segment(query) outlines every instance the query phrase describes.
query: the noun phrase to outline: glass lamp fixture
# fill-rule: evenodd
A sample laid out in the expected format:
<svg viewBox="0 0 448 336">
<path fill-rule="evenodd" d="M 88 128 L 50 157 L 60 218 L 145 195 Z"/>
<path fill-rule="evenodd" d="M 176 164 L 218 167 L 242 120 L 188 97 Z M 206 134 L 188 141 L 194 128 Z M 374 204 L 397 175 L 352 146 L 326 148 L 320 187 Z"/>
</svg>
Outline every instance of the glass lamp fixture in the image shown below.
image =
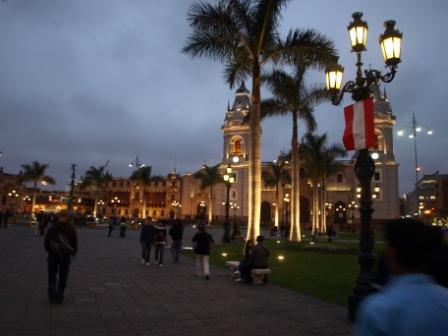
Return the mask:
<svg viewBox="0 0 448 336">
<path fill-rule="evenodd" d="M 223 177 L 223 179 L 226 183 L 228 181 L 230 176 L 228 174 L 224 174 Z"/>
<path fill-rule="evenodd" d="M 229 179 L 229 183 L 233 184 L 235 181 L 235 177 L 234 176 L 230 176 Z"/>
<path fill-rule="evenodd" d="M 363 14 L 360 12 L 356 12 L 352 14 L 353 20 L 347 28 L 349 32 L 352 49 L 352 51 L 357 52 L 361 52 L 365 50 L 367 37 L 368 27 L 367 23 L 361 19 Z"/>
<path fill-rule="evenodd" d="M 341 65 L 336 62 L 334 64 L 330 65 L 326 68 L 326 86 L 327 88 L 330 92 L 334 92 L 338 93 L 341 88 L 342 84 L 342 80 L 344 69 Z"/>
<path fill-rule="evenodd" d="M 226 166 L 226 172 L 227 174 L 231 174 L 232 173 L 232 169 L 229 165 L 227 168 Z"/>
<path fill-rule="evenodd" d="M 402 33 L 400 32 L 394 27 L 396 22 L 393 20 L 389 20 L 384 23 L 385 28 L 385 32 L 379 37 L 379 41 L 384 59 L 387 66 L 395 67 L 399 63 L 401 62 Z"/>
</svg>

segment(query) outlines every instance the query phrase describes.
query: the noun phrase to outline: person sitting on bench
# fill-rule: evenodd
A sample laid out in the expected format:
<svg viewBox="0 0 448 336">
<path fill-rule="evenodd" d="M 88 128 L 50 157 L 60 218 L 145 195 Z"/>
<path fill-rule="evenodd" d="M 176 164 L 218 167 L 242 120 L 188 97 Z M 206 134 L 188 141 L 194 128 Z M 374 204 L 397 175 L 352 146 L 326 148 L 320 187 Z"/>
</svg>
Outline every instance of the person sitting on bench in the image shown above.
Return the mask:
<svg viewBox="0 0 448 336">
<path fill-rule="evenodd" d="M 248 272 L 246 279 L 250 282 L 252 279 L 250 275 L 252 269 L 267 269 L 268 267 L 267 260 L 269 256 L 269 252 L 267 248 L 263 244 L 264 237 L 261 235 L 256 238 L 257 243 L 252 249 L 249 258 L 249 267 L 247 268 Z"/>
</svg>

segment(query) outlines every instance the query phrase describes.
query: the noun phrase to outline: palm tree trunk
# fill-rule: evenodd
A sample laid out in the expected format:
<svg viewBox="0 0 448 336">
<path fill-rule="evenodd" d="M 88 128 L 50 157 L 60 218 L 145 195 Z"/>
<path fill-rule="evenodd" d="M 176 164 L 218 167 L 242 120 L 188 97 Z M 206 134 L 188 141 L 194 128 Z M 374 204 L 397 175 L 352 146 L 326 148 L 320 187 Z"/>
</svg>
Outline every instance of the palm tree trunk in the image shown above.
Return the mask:
<svg viewBox="0 0 448 336">
<path fill-rule="evenodd" d="M 299 168 L 298 145 L 298 130 L 297 115 L 297 111 L 293 111 L 293 131 L 291 143 L 292 149 L 292 168 L 291 175 L 292 179 L 291 202 L 291 218 L 290 241 L 301 241 L 300 222 L 300 209 Z"/>
<path fill-rule="evenodd" d="M 209 200 L 210 198 L 208 213 L 208 223 L 211 225 L 213 225 L 213 186 L 210 186 Z"/>
<path fill-rule="evenodd" d="M 318 228 L 318 206 L 317 202 L 318 192 L 317 181 L 313 181 L 313 212 L 312 231 L 313 236 L 315 232 Z"/>
<path fill-rule="evenodd" d="M 145 186 L 143 186 L 143 190 L 142 203 L 143 201 L 142 210 L 142 217 L 140 218 L 146 218 L 146 199 Z"/>
<path fill-rule="evenodd" d="M 275 212 L 274 225 L 278 230 L 279 226 L 279 184 L 277 181 L 276 185 L 275 198 L 276 205 L 275 208 Z"/>
<path fill-rule="evenodd" d="M 326 181 L 325 175 L 322 179 L 321 188 L 321 205 L 320 203 L 321 214 L 322 232 L 326 232 L 327 231 L 326 214 L 325 208 L 326 198 Z"/>
<path fill-rule="evenodd" d="M 37 185 L 37 181 L 34 181 L 33 186 L 33 192 L 32 203 L 31 214 L 34 215 L 34 210 L 36 201 Z"/>
<path fill-rule="evenodd" d="M 261 189 L 261 136 L 260 113 L 260 88 L 261 84 L 260 71 L 260 67 L 257 59 L 254 63 L 252 69 L 252 107 L 250 117 L 250 127 L 251 131 L 250 152 L 249 187 L 249 195 L 248 203 L 249 207 L 248 216 L 248 223 L 247 227 L 246 240 L 251 239 L 255 241 L 260 231 Z"/>
<path fill-rule="evenodd" d="M 94 206 L 93 215 L 95 219 L 97 216 L 98 199 L 98 193 L 97 190 L 95 193 Z"/>
</svg>

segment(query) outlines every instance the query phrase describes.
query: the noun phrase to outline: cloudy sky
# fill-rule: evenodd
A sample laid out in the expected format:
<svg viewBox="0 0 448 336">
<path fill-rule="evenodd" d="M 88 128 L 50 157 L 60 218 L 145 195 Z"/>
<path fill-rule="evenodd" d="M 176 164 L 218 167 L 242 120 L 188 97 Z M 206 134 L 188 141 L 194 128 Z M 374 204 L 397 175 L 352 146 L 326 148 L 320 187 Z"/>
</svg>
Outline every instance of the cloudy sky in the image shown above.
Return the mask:
<svg viewBox="0 0 448 336">
<path fill-rule="evenodd" d="M 17 173 L 21 164 L 35 160 L 50 164 L 48 172 L 57 179 L 59 189 L 69 181 L 69 163 L 77 162 L 81 175 L 91 165 L 101 165 L 110 159 L 110 170 L 114 176 L 128 176 L 131 170 L 127 165 L 138 153 L 143 163 L 152 164 L 155 174 L 165 174 L 176 165 L 181 173 L 196 170 L 204 161 L 213 164 L 222 158 L 222 136 L 220 130 L 228 100 L 232 101 L 234 92 L 224 84 L 221 64 L 207 60 L 192 60 L 180 52 L 190 29 L 186 20 L 187 9 L 194 1 L 184 0 L 9 0 L 0 4 L 0 152 L 0 163 L 7 172 Z M 448 62 L 444 59 L 448 50 L 446 14 L 448 10 L 448 2 L 441 0 L 416 1 L 396 0 L 346 0 L 337 2 L 324 0 L 303 1 L 293 0 L 285 12 L 281 27 L 284 34 L 291 28 L 315 28 L 335 41 L 348 79 L 353 78 L 355 58 L 350 50 L 346 27 L 354 11 L 362 11 L 369 24 L 368 51 L 365 55 L 365 64 L 381 70 L 384 66 L 377 41 L 385 19 L 396 19 L 398 28 L 404 33 L 403 59 L 396 79 L 386 88 L 396 117 L 398 127 L 408 125 L 415 111 L 418 121 L 435 129 L 432 137 L 423 136 L 418 139 L 419 159 L 425 172 L 448 172 L 446 155 L 448 115 L 445 102 L 447 87 Z M 263 160 L 272 160 L 281 149 L 289 147 L 290 118 L 279 118 L 263 122 Z M 408 138 L 395 138 L 395 151 L 400 167 L 400 192 L 410 191 L 414 179 L 412 143 Z M 316 114 L 320 132 L 328 132 L 333 142 L 340 141 L 343 128 L 342 108 L 328 104 L 317 107 Z M 309 84 L 323 82 L 323 74 L 312 74 Z M 351 102 L 347 97 L 342 106 Z"/>
</svg>

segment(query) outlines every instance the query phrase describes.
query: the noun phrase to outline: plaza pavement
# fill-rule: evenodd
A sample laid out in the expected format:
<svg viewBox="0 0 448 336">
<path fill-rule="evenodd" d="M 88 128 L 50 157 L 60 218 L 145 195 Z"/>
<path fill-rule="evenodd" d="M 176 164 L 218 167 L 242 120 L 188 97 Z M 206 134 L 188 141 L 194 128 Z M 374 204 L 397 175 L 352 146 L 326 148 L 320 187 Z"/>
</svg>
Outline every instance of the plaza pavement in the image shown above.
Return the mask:
<svg viewBox="0 0 448 336">
<path fill-rule="evenodd" d="M 178 265 L 170 261 L 169 249 L 165 251 L 166 259 L 163 268 L 152 264 L 149 268 L 140 264 L 140 248 L 137 240 L 139 232 L 128 230 L 128 238 L 118 239 L 116 230 L 112 238 L 106 237 L 106 230 L 78 229 L 79 253 L 72 263 L 64 303 L 60 305 L 48 304 L 47 289 L 46 254 L 43 249 L 43 237 L 34 235 L 33 230 L 22 226 L 14 226 L 0 230 L 0 335 L 191 335 L 196 336 L 235 335 L 351 335 L 352 326 L 347 320 L 345 308 L 287 290 L 270 284 L 256 287 L 234 282 L 229 277 L 225 269 L 211 267 L 211 279 L 207 281 L 194 276 L 194 259 L 183 257 Z M 185 241 L 188 246 L 192 232 L 188 230 Z M 215 231 L 215 239 L 220 238 Z"/>
</svg>

